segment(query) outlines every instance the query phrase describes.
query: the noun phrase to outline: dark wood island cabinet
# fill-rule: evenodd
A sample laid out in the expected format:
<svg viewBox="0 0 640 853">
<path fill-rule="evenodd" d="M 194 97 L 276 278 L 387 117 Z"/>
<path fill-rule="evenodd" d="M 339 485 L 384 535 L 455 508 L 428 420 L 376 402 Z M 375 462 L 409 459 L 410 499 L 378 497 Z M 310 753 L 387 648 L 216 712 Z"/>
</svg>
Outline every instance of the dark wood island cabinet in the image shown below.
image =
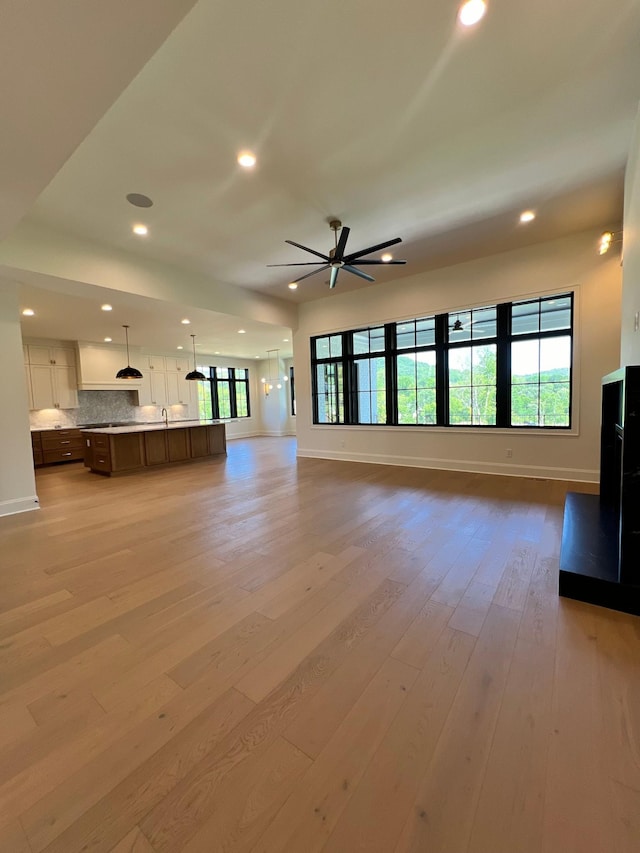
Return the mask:
<svg viewBox="0 0 640 853">
<path fill-rule="evenodd" d="M 32 451 L 35 467 L 57 463 L 69 462 L 82 460 L 84 453 L 84 444 L 80 430 L 76 428 L 65 428 L 61 429 L 39 430 L 31 430 Z"/>
<path fill-rule="evenodd" d="M 225 425 L 199 421 L 165 424 L 82 430 L 85 464 L 92 472 L 109 475 L 129 472 L 147 467 L 189 461 L 226 453 Z"/>
</svg>

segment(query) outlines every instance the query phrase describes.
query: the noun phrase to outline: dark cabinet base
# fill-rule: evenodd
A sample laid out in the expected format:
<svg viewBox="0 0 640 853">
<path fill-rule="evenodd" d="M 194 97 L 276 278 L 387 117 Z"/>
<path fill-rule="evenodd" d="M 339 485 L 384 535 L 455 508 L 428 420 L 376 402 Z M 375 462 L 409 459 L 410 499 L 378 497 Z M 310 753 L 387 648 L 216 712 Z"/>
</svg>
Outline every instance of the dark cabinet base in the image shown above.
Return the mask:
<svg viewBox="0 0 640 853">
<path fill-rule="evenodd" d="M 109 476 L 156 466 L 189 461 L 226 453 L 225 427 L 221 423 L 191 427 L 141 431 L 126 433 L 85 433 L 85 465 L 93 472 Z"/>
<path fill-rule="evenodd" d="M 571 493 L 566 496 L 559 578 L 559 591 L 561 595 L 640 616 L 640 366 L 626 366 L 603 378 L 600 469 L 600 492 L 599 496 Z"/>
<path fill-rule="evenodd" d="M 635 615 L 640 615 L 640 587 L 622 583 L 618 579 L 618 517 L 615 510 L 602 506 L 599 495 L 568 493 L 566 497 L 559 574 L 559 595 Z"/>
</svg>

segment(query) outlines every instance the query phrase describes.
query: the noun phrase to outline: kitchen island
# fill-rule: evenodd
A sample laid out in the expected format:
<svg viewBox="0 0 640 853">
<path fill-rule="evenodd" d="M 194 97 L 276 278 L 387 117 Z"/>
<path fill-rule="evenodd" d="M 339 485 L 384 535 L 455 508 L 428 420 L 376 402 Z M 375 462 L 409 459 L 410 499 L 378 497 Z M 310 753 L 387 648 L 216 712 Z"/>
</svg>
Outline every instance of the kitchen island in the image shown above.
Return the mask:
<svg viewBox="0 0 640 853">
<path fill-rule="evenodd" d="M 159 465 L 196 460 L 226 453 L 225 423 L 195 420 L 101 428 L 81 429 L 84 449 L 84 463 L 92 472 L 110 476 Z"/>
</svg>

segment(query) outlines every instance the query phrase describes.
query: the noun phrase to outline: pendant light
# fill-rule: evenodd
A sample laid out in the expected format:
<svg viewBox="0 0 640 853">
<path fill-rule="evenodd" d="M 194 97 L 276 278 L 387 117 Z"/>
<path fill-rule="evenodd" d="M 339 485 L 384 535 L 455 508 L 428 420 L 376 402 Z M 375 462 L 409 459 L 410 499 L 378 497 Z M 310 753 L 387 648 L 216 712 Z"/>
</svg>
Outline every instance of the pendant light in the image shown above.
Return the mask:
<svg viewBox="0 0 640 853">
<path fill-rule="evenodd" d="M 279 349 L 272 349 L 267 351 L 268 360 L 267 358 L 267 377 L 264 377 L 260 380 L 263 386 L 265 397 L 268 397 L 270 392 L 274 386 L 273 382 L 277 383 L 275 386 L 279 391 L 282 387 L 282 383 L 288 381 L 288 376 L 284 373 L 281 379 L 278 374 Z M 275 359 L 276 369 L 275 371 L 276 377 L 272 382 L 271 373 L 271 354 L 275 352 L 274 361 Z"/>
<path fill-rule="evenodd" d="M 123 325 L 126 337 L 127 361 L 127 367 L 122 369 L 117 372 L 116 377 L 118 379 L 126 379 L 130 380 L 143 378 L 142 373 L 137 369 L 130 366 L 130 362 L 128 338 L 128 325 Z"/>
<path fill-rule="evenodd" d="M 186 380 L 193 380 L 197 381 L 202 380 L 206 380 L 204 374 L 197 370 L 196 362 L 196 358 L 195 339 L 196 335 L 192 334 L 193 349 L 194 365 L 194 369 L 188 373 L 185 377 Z"/>
</svg>

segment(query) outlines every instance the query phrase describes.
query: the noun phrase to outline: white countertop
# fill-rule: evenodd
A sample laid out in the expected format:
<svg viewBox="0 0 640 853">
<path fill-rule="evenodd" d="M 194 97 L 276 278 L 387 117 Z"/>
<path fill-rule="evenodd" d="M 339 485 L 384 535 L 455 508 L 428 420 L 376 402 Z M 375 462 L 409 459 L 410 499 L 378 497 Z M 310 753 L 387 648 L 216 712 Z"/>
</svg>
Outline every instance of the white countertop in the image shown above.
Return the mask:
<svg viewBox="0 0 640 853">
<path fill-rule="evenodd" d="M 80 429 L 84 432 L 113 435 L 133 433 L 138 433 L 161 430 L 216 425 L 223 425 L 220 421 L 202 420 L 192 420 L 190 421 L 169 421 L 167 425 L 163 422 L 116 427 L 96 428 L 90 428 Z"/>
</svg>

